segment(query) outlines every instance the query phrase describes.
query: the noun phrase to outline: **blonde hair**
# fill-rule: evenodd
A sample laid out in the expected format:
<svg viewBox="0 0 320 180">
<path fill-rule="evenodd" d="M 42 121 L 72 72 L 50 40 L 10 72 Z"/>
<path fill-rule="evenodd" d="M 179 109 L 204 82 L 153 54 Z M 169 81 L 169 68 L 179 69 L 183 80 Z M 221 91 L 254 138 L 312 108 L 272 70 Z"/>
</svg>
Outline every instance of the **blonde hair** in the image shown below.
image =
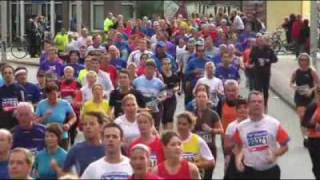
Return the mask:
<svg viewBox="0 0 320 180">
<path fill-rule="evenodd" d="M 124 106 L 127 102 L 128 101 L 130 100 L 134 101 L 137 106 L 138 106 L 137 103 L 136 97 L 132 94 L 127 94 L 124 98 L 123 96 L 122 102 L 122 106 Z"/>
<path fill-rule="evenodd" d="M 6 129 L 2 128 L 0 130 L 0 134 L 3 134 L 7 136 L 9 142 L 12 143 L 13 142 L 13 138 L 11 132 Z"/>
<path fill-rule="evenodd" d="M 11 152 L 9 158 L 10 161 L 10 157 L 15 153 L 22 153 L 24 154 L 26 158 L 25 159 L 27 164 L 31 166 L 33 166 L 34 161 L 34 157 L 33 153 L 29 150 L 25 148 L 17 147 L 18 148 L 14 148 Z"/>
</svg>

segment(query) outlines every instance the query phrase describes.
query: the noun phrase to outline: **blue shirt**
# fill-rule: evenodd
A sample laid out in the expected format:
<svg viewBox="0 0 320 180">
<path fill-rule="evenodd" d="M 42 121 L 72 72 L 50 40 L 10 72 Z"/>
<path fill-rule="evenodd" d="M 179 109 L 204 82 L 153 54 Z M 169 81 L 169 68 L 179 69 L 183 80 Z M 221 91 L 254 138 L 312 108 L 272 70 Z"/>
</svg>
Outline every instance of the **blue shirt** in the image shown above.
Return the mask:
<svg viewBox="0 0 320 180">
<path fill-rule="evenodd" d="M 8 165 L 8 161 L 0 161 L 0 178 L 6 180 L 11 178 L 9 178 Z"/>
<path fill-rule="evenodd" d="M 5 82 L 4 81 L 2 75 L 0 75 L 0 87 L 2 87 L 3 86 Z"/>
<path fill-rule="evenodd" d="M 89 144 L 86 142 L 81 142 L 83 143 L 78 143 L 71 148 L 67 155 L 63 168 L 64 171 L 70 171 L 71 167 L 75 165 L 78 175 L 79 173 L 80 177 L 89 164 L 99 159 L 104 156 L 105 156 L 105 146 L 101 144 L 102 145 L 93 145 Z"/>
<path fill-rule="evenodd" d="M 57 78 L 59 78 L 63 75 L 64 65 L 58 62 L 59 61 L 51 62 L 50 62 L 46 60 L 42 62 L 41 63 L 39 69 L 40 70 L 42 70 L 46 72 L 51 72 L 55 73 L 55 76 L 56 74 Z"/>
<path fill-rule="evenodd" d="M 238 80 L 240 79 L 239 71 L 235 68 L 235 66 L 231 65 L 233 64 L 229 65 L 226 69 L 221 63 L 216 69 L 216 73 L 215 73 L 216 75 L 215 76 L 223 81 L 223 82 L 229 79 Z"/>
<path fill-rule="evenodd" d="M 157 96 L 160 92 L 162 90 L 165 88 L 165 84 L 158 78 L 153 78 L 150 80 L 145 77 L 145 75 L 144 75 L 137 78 L 133 81 L 133 85 L 135 89 L 141 92 L 144 97 L 145 102 L 148 102 L 153 99 L 151 98 L 157 97 Z"/>
<path fill-rule="evenodd" d="M 51 160 L 53 160 L 54 159 L 60 167 L 62 167 L 65 161 L 67 154 L 67 152 L 60 147 L 59 147 L 55 153 L 53 154 L 49 154 L 47 150 L 48 149 L 45 149 L 41 151 L 36 155 L 34 167 L 38 174 L 38 178 L 43 179 L 57 179 L 57 175 L 55 171 L 51 168 Z"/>
<path fill-rule="evenodd" d="M 18 125 L 12 130 L 13 138 L 13 143 L 12 148 L 19 147 L 23 147 L 28 149 L 32 151 L 33 152 L 41 151 L 45 146 L 45 134 L 46 128 L 44 125 L 36 123 L 34 123 L 31 129 L 23 129 Z"/>
<path fill-rule="evenodd" d="M 25 96 L 25 101 L 33 103 L 36 103 L 40 101 L 41 96 L 40 89 L 34 84 L 27 82 L 26 84 L 22 85 L 24 89 L 26 97 Z"/>
<path fill-rule="evenodd" d="M 126 69 L 127 65 L 126 61 L 125 61 L 120 58 L 114 58 L 116 59 L 112 59 L 111 62 L 112 65 L 115 66 L 118 71 L 122 69 Z"/>
<path fill-rule="evenodd" d="M 70 103 L 65 100 L 59 99 L 57 105 L 56 104 L 53 108 L 51 105 L 50 106 L 47 99 L 43 99 L 45 100 L 40 101 L 37 107 L 36 111 L 36 115 L 40 117 L 44 116 L 49 109 L 53 110 L 52 111 L 52 113 L 48 118 L 46 122 L 44 122 L 45 124 L 56 123 L 63 125 L 64 123 L 67 119 L 69 114 L 74 114 L 74 112 Z M 68 138 L 68 133 L 66 132 L 64 132 L 64 136 L 63 134 L 64 139 Z"/>
<path fill-rule="evenodd" d="M 206 58 L 202 59 L 200 59 L 197 57 L 195 58 L 191 59 L 189 63 L 188 62 L 186 70 L 185 72 L 187 80 L 191 80 L 192 84 L 195 85 L 196 81 L 200 78 L 204 76 L 205 66 L 205 64 L 210 60 Z M 192 72 L 197 69 L 201 70 L 202 73 L 197 76 Z"/>
</svg>

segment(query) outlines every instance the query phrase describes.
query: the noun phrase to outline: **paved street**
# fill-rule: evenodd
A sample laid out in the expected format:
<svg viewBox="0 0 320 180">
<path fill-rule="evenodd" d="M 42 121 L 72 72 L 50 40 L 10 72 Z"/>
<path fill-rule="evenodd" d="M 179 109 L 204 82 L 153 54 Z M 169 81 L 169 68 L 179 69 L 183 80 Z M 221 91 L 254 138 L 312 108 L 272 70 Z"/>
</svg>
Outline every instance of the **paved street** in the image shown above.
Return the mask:
<svg viewBox="0 0 320 180">
<path fill-rule="evenodd" d="M 281 175 L 282 179 L 310 179 L 314 178 L 311 169 L 312 169 L 309 155 L 306 149 L 302 145 L 302 138 L 298 122 L 298 118 L 292 108 L 285 103 L 278 97 L 273 93 L 271 93 L 269 103 L 269 110 L 270 114 L 280 120 L 285 128 L 289 131 L 289 134 L 291 138 L 289 145 L 289 151 L 286 155 L 279 159 L 279 163 L 282 170 L 282 174 Z M 218 151 L 219 151 L 218 155 L 217 164 L 213 177 L 216 179 L 221 179 L 223 176 L 223 158 L 220 140 L 220 137 L 217 137 Z M 29 70 L 29 78 L 32 82 L 36 82 L 36 78 L 37 66 L 26 65 Z M 177 113 L 183 111 L 183 97 L 179 97 L 179 104 L 177 109 Z M 248 93 L 248 90 L 242 85 L 245 83 L 242 83 L 241 90 L 242 94 L 245 98 Z M 19 65 L 16 63 L 11 63 L 15 67 Z"/>
</svg>

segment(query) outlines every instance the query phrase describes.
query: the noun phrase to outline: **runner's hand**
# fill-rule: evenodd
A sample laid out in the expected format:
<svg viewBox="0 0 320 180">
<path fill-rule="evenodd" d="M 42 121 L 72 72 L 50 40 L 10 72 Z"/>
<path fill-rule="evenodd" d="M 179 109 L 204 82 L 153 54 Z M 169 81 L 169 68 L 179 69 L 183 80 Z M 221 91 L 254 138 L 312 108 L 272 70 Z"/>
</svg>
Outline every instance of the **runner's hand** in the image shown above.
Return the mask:
<svg viewBox="0 0 320 180">
<path fill-rule="evenodd" d="M 212 132 L 212 128 L 211 128 L 205 123 L 203 124 L 202 125 L 202 129 L 207 132 Z"/>
<path fill-rule="evenodd" d="M 236 167 L 239 172 L 244 172 L 245 168 L 243 163 L 242 160 L 243 159 L 236 158 Z"/>
<path fill-rule="evenodd" d="M 276 161 L 277 157 L 273 151 L 269 149 L 268 151 L 267 162 L 270 164 L 274 163 Z"/>
<path fill-rule="evenodd" d="M 70 125 L 68 124 L 64 124 L 63 127 L 64 132 L 65 131 L 69 131 L 70 127 Z"/>
</svg>

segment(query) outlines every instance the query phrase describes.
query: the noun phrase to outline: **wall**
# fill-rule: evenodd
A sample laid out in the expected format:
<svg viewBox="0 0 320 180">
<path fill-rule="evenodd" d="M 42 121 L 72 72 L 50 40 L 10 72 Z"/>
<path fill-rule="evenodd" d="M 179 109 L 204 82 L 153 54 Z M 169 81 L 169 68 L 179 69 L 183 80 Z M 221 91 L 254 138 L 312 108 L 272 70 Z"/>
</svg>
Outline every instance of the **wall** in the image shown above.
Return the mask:
<svg viewBox="0 0 320 180">
<path fill-rule="evenodd" d="M 291 13 L 298 14 L 302 14 L 302 1 L 267 1 L 267 8 L 266 6 L 267 14 L 267 22 L 266 24 L 268 33 L 269 32 L 271 32 L 275 31 L 277 27 L 281 26 L 281 25 L 283 22 L 285 17 L 289 16 Z"/>
</svg>

